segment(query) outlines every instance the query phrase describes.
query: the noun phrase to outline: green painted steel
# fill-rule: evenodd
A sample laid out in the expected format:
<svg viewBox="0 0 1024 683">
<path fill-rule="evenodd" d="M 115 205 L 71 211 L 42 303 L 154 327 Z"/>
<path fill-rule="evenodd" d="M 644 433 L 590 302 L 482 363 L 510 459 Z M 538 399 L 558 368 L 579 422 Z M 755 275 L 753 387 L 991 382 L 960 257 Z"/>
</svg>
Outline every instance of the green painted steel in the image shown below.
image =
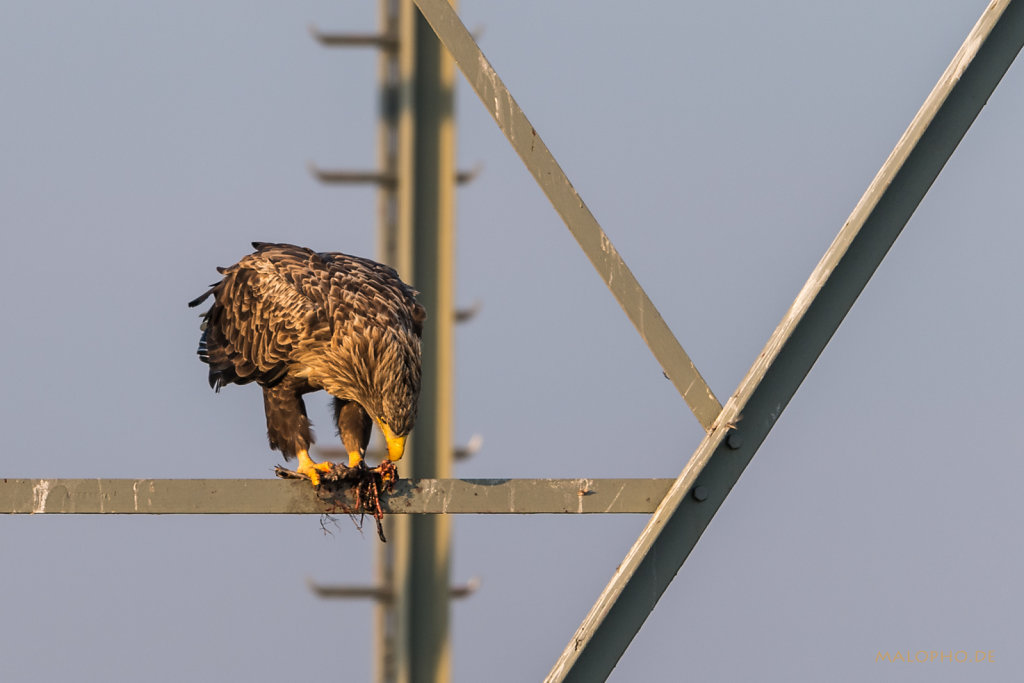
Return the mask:
<svg viewBox="0 0 1024 683">
<path fill-rule="evenodd" d="M 523 161 L 664 370 L 706 431 L 710 430 L 721 410 L 721 405 L 601 227 L 492 67 L 451 6 L 444 0 L 414 0 L 443 44 L 451 53 L 470 84 Z"/>
<path fill-rule="evenodd" d="M 423 330 L 422 381 L 417 426 L 412 437 L 412 454 L 408 471 L 413 478 L 451 478 L 453 462 L 453 402 L 455 190 L 456 173 L 454 103 L 455 66 L 422 17 L 410 8 L 415 17 L 411 39 L 415 52 L 412 197 L 414 218 L 412 234 L 412 285 L 422 292 L 418 297 L 430 316 Z M 446 683 L 451 680 L 450 598 L 451 518 L 441 515 L 413 516 L 409 522 L 408 586 L 404 597 L 408 616 L 408 658 L 405 667 L 410 682 Z"/>
<path fill-rule="evenodd" d="M 351 496 L 320 495 L 304 480 L 252 479 L 7 479 L 0 479 L 0 514 L 321 514 L 341 511 L 338 506 L 355 504 Z M 385 514 L 559 514 L 652 513 L 669 489 L 672 479 L 422 479 L 398 481 L 393 493 L 381 497 Z"/>
<path fill-rule="evenodd" d="M 414 8 L 407 2 L 391 2 L 383 0 L 379 3 L 380 34 L 396 37 L 394 48 L 379 52 L 377 72 L 381 90 L 379 94 L 380 112 L 377 135 L 378 141 L 378 162 L 381 175 L 394 181 L 390 184 L 381 184 L 378 194 L 378 232 L 377 255 L 381 261 L 389 264 L 405 277 L 411 279 L 413 267 L 412 233 L 414 224 L 413 211 L 414 169 L 414 101 L 415 81 Z"/>
<path fill-rule="evenodd" d="M 719 424 L 707 435 L 559 658 L 545 681 L 597 681 L 606 679 L 778 418 L 945 164 L 1024 43 L 1024 2 L 992 1 L 886 161 L 735 393 L 725 405 Z M 704 502 L 688 494 L 696 484 L 702 487 Z"/>
<path fill-rule="evenodd" d="M 382 172 L 395 178 L 394 185 L 380 185 L 378 191 L 377 253 L 380 260 L 393 266 L 411 282 L 413 275 L 413 247 L 415 170 L 414 157 L 415 108 L 414 103 L 416 63 L 414 36 L 415 9 L 409 1 L 378 0 L 380 34 L 396 37 L 394 48 L 379 51 L 377 68 L 380 87 L 380 114 L 378 128 L 378 165 Z M 411 676 L 408 656 L 410 639 L 415 635 L 410 627 L 409 614 L 411 518 L 401 516 L 388 520 L 389 543 L 378 545 L 375 572 L 377 585 L 388 591 L 393 599 L 374 603 L 374 683 L 409 683 Z M 415 435 L 410 440 L 407 458 L 415 458 L 416 440 Z"/>
</svg>

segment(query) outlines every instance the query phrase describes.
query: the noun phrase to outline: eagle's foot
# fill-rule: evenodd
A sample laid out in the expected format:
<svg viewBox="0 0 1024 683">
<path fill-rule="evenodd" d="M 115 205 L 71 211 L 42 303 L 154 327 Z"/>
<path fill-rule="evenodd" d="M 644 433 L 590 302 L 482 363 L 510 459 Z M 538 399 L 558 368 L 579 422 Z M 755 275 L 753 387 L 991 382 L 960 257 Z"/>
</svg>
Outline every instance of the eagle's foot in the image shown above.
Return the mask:
<svg viewBox="0 0 1024 683">
<path fill-rule="evenodd" d="M 326 473 L 333 471 L 332 463 L 326 462 L 321 463 L 314 463 L 313 465 L 306 467 L 301 466 L 296 470 L 298 474 L 306 476 L 310 481 L 314 487 L 319 487 L 321 483 L 320 472 Z"/>
<path fill-rule="evenodd" d="M 334 472 L 334 465 L 330 462 L 315 463 L 309 456 L 307 451 L 302 450 L 297 453 L 299 461 L 299 466 L 295 471 L 300 475 L 308 477 L 314 487 L 319 487 L 321 482 L 320 473 Z"/>
</svg>

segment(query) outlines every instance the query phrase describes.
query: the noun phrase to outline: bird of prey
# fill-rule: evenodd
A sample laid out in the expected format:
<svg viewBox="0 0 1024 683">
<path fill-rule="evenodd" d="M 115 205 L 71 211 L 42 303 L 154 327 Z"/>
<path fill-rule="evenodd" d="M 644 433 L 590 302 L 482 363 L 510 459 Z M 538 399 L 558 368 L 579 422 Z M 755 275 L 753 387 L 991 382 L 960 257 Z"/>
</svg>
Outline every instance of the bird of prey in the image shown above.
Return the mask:
<svg viewBox="0 0 1024 683">
<path fill-rule="evenodd" d="M 226 385 L 256 382 L 263 390 L 269 444 L 287 459 L 299 458 L 298 470 L 318 486 L 321 472 L 330 471 L 331 463 L 315 463 L 307 453 L 314 439 L 302 396 L 306 393 L 323 389 L 332 396 L 339 435 L 349 456 L 349 468 L 361 465 L 373 423 L 377 423 L 386 440 L 389 460 L 396 461 L 403 456 L 406 438 L 415 423 L 421 378 L 421 334 L 427 311 L 414 299 L 417 292 L 401 281 L 394 269 L 367 259 L 340 253 L 323 253 L 292 245 L 254 242 L 254 251 L 229 268 L 217 268 L 223 278 L 188 305 L 194 308 L 213 295 L 213 305 L 203 316 L 198 355 L 209 367 L 209 383 L 215 391 Z"/>
</svg>

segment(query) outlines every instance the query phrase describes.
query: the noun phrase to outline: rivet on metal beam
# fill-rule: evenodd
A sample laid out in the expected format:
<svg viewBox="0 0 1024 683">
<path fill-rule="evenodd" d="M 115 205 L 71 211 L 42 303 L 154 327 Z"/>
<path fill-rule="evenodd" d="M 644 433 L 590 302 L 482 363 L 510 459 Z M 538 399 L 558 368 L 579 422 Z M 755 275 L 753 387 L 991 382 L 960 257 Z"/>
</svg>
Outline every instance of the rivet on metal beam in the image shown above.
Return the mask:
<svg viewBox="0 0 1024 683">
<path fill-rule="evenodd" d="M 476 316 L 482 308 L 482 303 L 480 300 L 476 300 L 467 308 L 456 309 L 455 314 L 454 313 L 456 323 L 463 323 L 467 322 Z"/>
<path fill-rule="evenodd" d="M 483 163 L 477 163 L 473 168 L 467 171 L 458 171 L 456 174 L 456 183 L 459 185 L 464 185 L 474 181 L 481 172 L 483 168 Z"/>
<path fill-rule="evenodd" d="M 692 488 L 691 494 L 694 500 L 701 502 L 706 501 L 709 495 L 708 491 L 706 487 L 702 485 L 697 485 Z"/>
<path fill-rule="evenodd" d="M 313 38 L 326 47 L 374 47 L 386 50 L 396 50 L 399 42 L 394 34 L 360 34 L 338 33 L 323 33 L 314 25 L 310 25 L 309 30 Z"/>
<path fill-rule="evenodd" d="M 726 438 L 726 445 L 733 450 L 737 450 L 743 446 L 743 437 L 737 430 L 733 429 L 728 434 Z"/>
<path fill-rule="evenodd" d="M 321 182 L 329 184 L 375 184 L 388 187 L 395 187 L 397 183 L 395 175 L 373 171 L 346 171 L 321 169 L 312 163 L 308 163 L 308 169 L 313 176 Z"/>
</svg>

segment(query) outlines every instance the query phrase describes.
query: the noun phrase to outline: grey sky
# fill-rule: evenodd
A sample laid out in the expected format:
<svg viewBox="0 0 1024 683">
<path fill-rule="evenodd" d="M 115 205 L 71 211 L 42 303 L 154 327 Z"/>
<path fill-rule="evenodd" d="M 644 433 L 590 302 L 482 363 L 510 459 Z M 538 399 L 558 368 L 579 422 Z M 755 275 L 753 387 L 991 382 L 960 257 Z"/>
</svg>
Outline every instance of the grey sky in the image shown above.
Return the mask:
<svg viewBox="0 0 1024 683">
<path fill-rule="evenodd" d="M 269 477 L 279 457 L 267 449 L 260 394 L 249 386 L 211 393 L 195 353 L 198 318 L 184 306 L 256 240 L 290 241 L 319 249 L 373 255 L 374 192 L 320 187 L 304 164 L 359 168 L 374 164 L 375 58 L 371 51 L 326 51 L 309 38 L 306 28 L 372 30 L 375 2 L 176 2 L 8 3 L 0 4 L 0 213 L 4 335 L 0 405 L 4 477 Z M 1022 500 L 1020 276 L 1024 69 L 1017 63 L 1007 75 L 618 667 L 611 680 L 1008 681 L 1024 666 Z M 728 397 L 986 4 L 982 0 L 740 3 L 466 2 L 460 10 L 468 26 L 485 28 L 481 46 L 721 400 Z M 327 537 L 314 517 L 18 517 L 0 517 L 4 572 L 0 651 L 4 680 L 365 680 L 370 673 L 370 606 L 313 599 L 304 581 L 368 583 L 377 538 L 342 521 Z M 458 477 L 676 477 L 702 432 L 528 174 L 459 76 L 459 163 L 486 170 L 459 194 L 458 289 L 460 303 L 482 300 L 484 309 L 457 337 L 457 436 L 484 435 L 482 453 L 457 468 Z M 454 582 L 481 576 L 481 591 L 452 608 L 456 681 L 542 679 L 644 524 L 643 516 L 533 517 L 466 516 L 454 519 Z M 992 650 L 992 664 L 876 664 L 878 651 Z M 334 443 L 325 397 L 307 401 L 322 444 Z"/>
</svg>

